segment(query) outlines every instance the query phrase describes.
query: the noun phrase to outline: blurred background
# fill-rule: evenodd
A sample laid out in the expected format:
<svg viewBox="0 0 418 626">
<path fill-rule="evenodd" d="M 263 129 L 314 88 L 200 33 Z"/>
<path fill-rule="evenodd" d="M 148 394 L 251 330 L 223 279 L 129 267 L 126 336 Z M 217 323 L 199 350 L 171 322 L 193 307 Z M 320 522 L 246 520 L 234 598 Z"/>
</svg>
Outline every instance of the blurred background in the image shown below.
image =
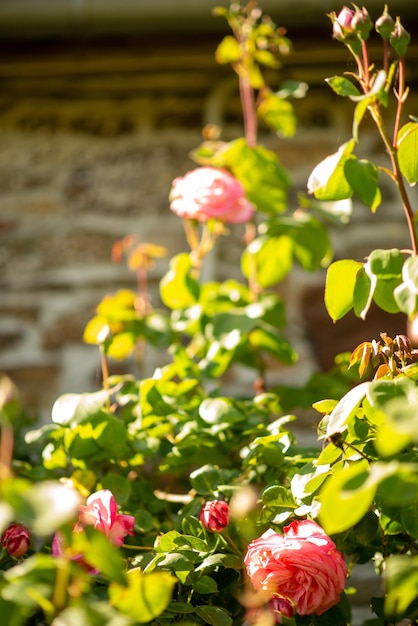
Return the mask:
<svg viewBox="0 0 418 626">
<path fill-rule="evenodd" d="M 228 28 L 223 18 L 212 16 L 212 7 L 230 2 L 209 0 L 0 0 L 0 371 L 9 374 L 18 387 L 28 409 L 48 419 L 53 401 L 62 393 L 95 390 L 100 384 L 100 360 L 97 348 L 83 344 L 83 330 L 103 296 L 122 288 L 135 288 L 136 276 L 123 265 L 111 261 L 112 244 L 128 235 L 169 248 L 169 256 L 187 249 L 180 220 L 170 213 L 168 199 L 172 180 L 195 166 L 188 153 L 202 141 L 202 127 L 209 123 L 221 126 L 223 140 L 243 135 L 236 77 L 230 67 L 216 65 L 213 53 Z M 261 128 L 260 142 L 277 152 L 283 165 L 289 169 L 294 183 L 289 206 L 296 208 L 296 191 L 306 191 L 306 181 L 313 167 L 351 136 L 352 106 L 331 92 L 324 78 L 352 69 L 345 47 L 334 42 L 328 12 L 341 10 L 342 3 L 327 0 L 260 0 L 259 6 L 286 30 L 294 49 L 273 81 L 301 80 L 310 86 L 305 98 L 293 102 L 298 116 L 298 131 L 292 139 L 282 139 Z M 301 355 L 299 364 L 291 370 L 278 367 L 272 374 L 274 382 L 303 383 L 312 371 L 331 368 L 335 353 L 352 349 L 362 341 L 378 338 L 378 332 L 405 333 L 404 316 L 385 316 L 373 310 L 366 323 L 349 316 L 333 325 L 323 306 L 324 272 L 309 275 L 296 268 L 281 288 L 289 310 L 288 335 Z M 393 187 L 383 180 L 384 201 L 375 216 L 364 205 L 355 205 L 351 225 L 332 231 L 337 258 L 363 259 L 373 247 L 408 247 L 408 235 Z M 413 40 L 408 53 L 409 112 L 418 115 L 418 38 L 416 0 L 395 0 L 388 7 L 393 17 L 400 15 Z M 209 276 L 224 280 L 237 271 L 243 233 L 238 226 L 231 239 L 221 242 L 207 269 Z M 365 155 L 378 159 L 383 149 L 365 122 L 361 137 Z M 167 269 L 168 259 L 160 259 L 151 271 L 150 284 L 153 304 L 158 305 L 158 281 Z M 147 375 L 165 359 L 164 355 L 147 350 L 139 375 Z M 233 390 L 248 389 L 247 373 L 240 371 L 228 383 Z M 375 21 L 383 11 L 384 3 L 366 0 L 364 4 Z M 112 363 L 112 371 L 129 371 L 129 363 Z M 416 192 L 412 190 L 413 204 L 417 204 Z"/>
</svg>

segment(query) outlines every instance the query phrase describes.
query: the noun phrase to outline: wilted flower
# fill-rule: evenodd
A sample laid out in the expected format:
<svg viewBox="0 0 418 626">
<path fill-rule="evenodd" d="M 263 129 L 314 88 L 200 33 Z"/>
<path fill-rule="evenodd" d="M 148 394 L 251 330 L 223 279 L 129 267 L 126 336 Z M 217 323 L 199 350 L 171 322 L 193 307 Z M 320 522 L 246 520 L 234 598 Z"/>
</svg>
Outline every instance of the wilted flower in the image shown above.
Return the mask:
<svg viewBox="0 0 418 626">
<path fill-rule="evenodd" d="M 299 615 L 320 615 L 339 602 L 340 595 L 344 589 L 347 570 L 342 554 L 337 550 L 334 543 L 317 523 L 307 520 L 298 520 L 284 528 L 284 536 L 270 529 L 250 544 L 244 560 L 248 575 L 255 589 L 271 593 L 272 597 L 278 596 L 289 600 Z"/>
<path fill-rule="evenodd" d="M 214 500 L 206 503 L 202 509 L 200 515 L 200 520 L 204 528 L 212 532 L 220 532 L 229 524 L 229 506 L 227 502 L 218 500 Z"/>
<path fill-rule="evenodd" d="M 133 528 L 135 521 L 135 517 L 117 513 L 117 505 L 114 496 L 110 490 L 105 489 L 94 493 L 89 496 L 85 505 L 80 506 L 79 519 L 73 528 L 73 532 L 80 532 L 87 526 L 92 526 L 107 536 L 110 542 L 119 548 L 122 544 L 125 536 L 134 534 Z M 56 533 L 52 545 L 52 551 L 55 556 L 61 556 L 63 552 L 63 539 L 61 533 Z M 78 556 L 74 560 L 80 560 Z"/>
<path fill-rule="evenodd" d="M 1 540 L 2 547 L 11 557 L 18 558 L 24 555 L 28 550 L 30 543 L 30 532 L 26 527 L 19 523 L 11 523 L 2 535 Z"/>
<path fill-rule="evenodd" d="M 170 209 L 180 217 L 192 219 L 203 222 L 214 219 L 230 223 L 243 223 L 251 219 L 255 211 L 254 207 L 247 199 L 241 183 L 226 170 L 221 168 L 207 167 L 200 167 L 186 173 L 184 177 L 178 177 L 173 182 L 170 194 Z"/>
</svg>

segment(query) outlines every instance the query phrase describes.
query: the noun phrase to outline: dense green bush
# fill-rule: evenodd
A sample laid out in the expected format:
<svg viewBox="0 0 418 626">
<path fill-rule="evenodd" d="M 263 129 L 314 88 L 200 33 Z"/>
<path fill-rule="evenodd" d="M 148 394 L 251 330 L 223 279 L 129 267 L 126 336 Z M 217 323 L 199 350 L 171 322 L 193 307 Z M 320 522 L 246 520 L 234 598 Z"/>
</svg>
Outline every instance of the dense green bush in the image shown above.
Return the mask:
<svg viewBox="0 0 418 626">
<path fill-rule="evenodd" d="M 354 565 L 372 562 L 382 583 L 382 597 L 370 598 L 370 624 L 418 623 L 418 468 L 417 443 L 418 370 L 410 340 L 404 335 L 380 336 L 353 348 L 351 358 L 339 357 L 332 371 L 315 377 L 302 389 L 268 388 L 266 377 L 273 359 L 291 368 L 298 356 L 286 337 L 286 304 L 275 289 L 297 262 L 306 272 L 328 267 L 324 302 L 333 321 L 351 311 L 364 319 L 372 302 L 389 313 L 402 312 L 412 320 L 418 312 L 417 234 L 407 188 L 418 181 L 418 121 L 401 119 L 409 88 L 405 85 L 405 58 L 410 38 L 399 19 L 391 19 L 387 7 L 374 24 L 366 9 L 346 7 L 330 16 L 335 40 L 352 52 L 354 71 L 327 79 L 337 96 L 353 101 L 353 131 L 338 151 L 316 166 L 296 210 L 290 210 L 287 197 L 292 181 L 276 155 L 258 143 L 257 122 L 288 138 L 294 133 L 297 123 L 290 99 L 305 92 L 302 85 L 284 84 L 274 91 L 266 82 L 264 68 L 279 70 L 281 56 L 290 51 L 291 43 L 254 2 L 215 10 L 232 28 L 216 50 L 218 63 L 229 63 L 238 76 L 246 137 L 223 142 L 220 129 L 205 128 L 205 141 L 192 153 L 195 169 L 172 183 L 170 207 L 183 221 L 190 249 L 171 259 L 160 285 L 161 308 L 151 307 L 147 291 L 147 272 L 164 249 L 129 237 L 115 244 L 115 259 L 125 257 L 138 276 L 138 291 L 123 290 L 104 298 L 85 331 L 85 341 L 99 346 L 104 386 L 94 393 L 65 394 L 54 403 L 51 423 L 29 431 L 12 381 L 1 379 L 0 516 L 3 549 L 0 588 L 0 618 L 9 626 L 30 624 L 112 626 L 199 624 L 218 626 L 281 623 L 291 625 L 342 626 L 351 622 L 349 577 Z M 380 176 L 389 176 L 400 196 L 412 249 L 371 250 L 365 262 L 348 259 L 333 262 L 327 225 L 340 219 L 338 201 L 355 197 L 376 213 L 381 201 Z M 243 231 L 242 280 L 204 282 L 200 275 L 206 257 L 219 238 L 229 236 L 228 223 Z M 132 375 L 108 376 L 108 359 L 140 358 L 146 343 L 166 350 L 166 361 L 148 378 L 138 380 Z M 318 445 L 300 447 L 291 431 L 299 406 L 309 400 L 318 413 Z M 361 158 L 361 125 L 366 114 L 373 120 L 389 159 L 383 166 Z M 230 397 L 225 391 L 226 377 L 238 363 L 252 371 L 254 385 L 244 397 Z M 382 67 L 369 64 L 368 41 L 372 35 L 382 42 Z M 394 120 L 385 119 L 389 101 L 394 100 Z"/>
</svg>

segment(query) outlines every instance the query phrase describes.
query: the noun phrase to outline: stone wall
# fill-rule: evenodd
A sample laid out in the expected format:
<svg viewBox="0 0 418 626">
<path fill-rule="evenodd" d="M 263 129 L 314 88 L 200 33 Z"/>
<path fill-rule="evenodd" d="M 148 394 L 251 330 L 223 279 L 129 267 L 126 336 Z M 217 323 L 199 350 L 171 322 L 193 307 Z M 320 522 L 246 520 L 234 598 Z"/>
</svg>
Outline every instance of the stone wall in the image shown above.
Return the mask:
<svg viewBox="0 0 418 626">
<path fill-rule="evenodd" d="M 166 246 L 170 255 L 186 249 L 181 222 L 169 212 L 168 194 L 173 178 L 195 166 L 187 154 L 201 142 L 201 128 L 207 123 L 221 124 L 225 140 L 241 135 L 240 110 L 235 78 L 230 69 L 217 66 L 212 56 L 219 40 L 212 36 L 189 37 L 181 40 L 157 42 L 152 38 L 130 41 L 27 42 L 23 48 L 11 47 L 0 69 L 0 370 L 10 375 L 20 389 L 27 409 L 47 419 L 53 402 L 60 393 L 93 390 L 100 384 L 99 356 L 96 348 L 82 343 L 83 330 L 102 297 L 122 287 L 135 288 L 135 276 L 123 266 L 111 262 L 112 245 L 127 234 L 135 234 L 142 240 Z M 294 101 L 300 125 L 294 139 L 284 140 L 261 131 L 261 142 L 277 152 L 295 181 L 289 202 L 296 209 L 296 191 L 305 191 L 307 178 L 314 165 L 350 137 L 352 107 L 333 94 L 323 83 L 324 78 L 346 68 L 347 58 L 337 47 L 332 57 L 327 48 L 316 49 L 311 42 L 299 40 L 282 70 L 279 78 L 305 80 L 311 86 L 305 99 Z M 328 369 L 336 352 L 353 349 L 362 340 L 376 337 L 379 331 L 404 332 L 405 320 L 373 313 L 366 323 L 351 317 L 332 325 L 323 306 L 324 273 L 307 274 L 296 268 L 282 286 L 289 310 L 288 335 L 300 353 L 300 363 L 293 369 L 278 368 L 271 372 L 271 382 L 303 382 L 314 369 Z M 350 226 L 332 229 L 337 258 L 364 258 L 373 247 L 407 247 L 407 232 L 392 186 L 385 182 L 383 203 L 374 217 L 365 206 L 356 205 Z M 206 269 L 209 277 L 228 278 L 241 250 L 242 231 L 237 226 L 228 242 L 222 241 Z M 158 281 L 167 268 L 167 260 L 160 260 L 150 274 L 153 303 L 158 304 Z M 368 130 L 367 121 L 361 134 L 368 154 L 376 157 L 383 150 Z M 140 373 L 149 374 L 167 356 L 148 351 Z M 229 383 L 232 389 L 246 389 L 249 374 L 240 369 Z M 117 372 L 134 365 L 113 363 Z M 416 110 L 417 99 L 414 95 L 409 106 Z"/>
</svg>

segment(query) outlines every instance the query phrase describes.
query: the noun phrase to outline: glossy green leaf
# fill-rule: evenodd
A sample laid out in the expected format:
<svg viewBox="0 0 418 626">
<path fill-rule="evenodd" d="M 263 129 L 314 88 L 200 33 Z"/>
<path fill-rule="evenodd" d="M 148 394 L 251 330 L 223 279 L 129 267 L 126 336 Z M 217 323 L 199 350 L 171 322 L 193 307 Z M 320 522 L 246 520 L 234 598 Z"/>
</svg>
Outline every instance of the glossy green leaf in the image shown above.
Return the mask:
<svg viewBox="0 0 418 626">
<path fill-rule="evenodd" d="M 418 122 L 408 122 L 399 131 L 397 139 L 397 144 L 398 148 L 397 152 L 399 164 L 402 173 L 410 185 L 415 185 L 418 181 Z"/>
<path fill-rule="evenodd" d="M 409 605 L 416 599 L 418 591 L 418 557 L 407 555 L 393 555 L 385 560 L 386 597 L 384 606 L 385 614 L 392 619 L 397 617 L 402 618 Z"/>
<path fill-rule="evenodd" d="M 326 532 L 330 534 L 343 532 L 349 529 L 359 522 L 371 507 L 378 487 L 381 481 L 395 473 L 399 466 L 395 464 L 376 463 L 370 466 L 366 459 L 361 460 L 341 469 L 327 479 L 319 495 L 321 506 L 319 516 L 320 522 Z"/>
<path fill-rule="evenodd" d="M 293 247 L 291 239 L 287 236 L 273 237 L 261 236 L 252 241 L 242 255 L 241 265 L 243 274 L 248 278 L 254 275 L 258 284 L 262 287 L 270 287 L 282 281 L 292 268 L 293 254 L 292 255 Z"/>
<path fill-rule="evenodd" d="M 287 207 L 287 191 L 290 185 L 290 180 L 287 171 L 280 165 L 277 155 L 272 151 L 261 146 L 249 147 L 244 139 L 239 139 L 230 143 L 217 154 L 214 165 L 231 169 L 232 173 L 242 184 L 249 200 L 261 211 L 271 215 L 283 212 Z"/>
<path fill-rule="evenodd" d="M 162 278 L 160 284 L 160 295 L 165 305 L 172 309 L 177 309 L 190 306 L 196 302 L 199 296 L 200 289 L 197 280 L 192 277 L 192 263 L 189 255 L 184 252 L 172 258 L 169 271 Z"/>
<path fill-rule="evenodd" d="M 75 426 L 90 418 L 101 410 L 106 403 L 108 396 L 108 392 L 104 390 L 92 393 L 75 394 L 71 393 L 64 394 L 57 399 L 52 409 L 52 421 L 58 424 L 69 426 Z"/>
<path fill-rule="evenodd" d="M 330 261 L 332 257 L 332 251 L 331 244 L 328 232 L 323 223 L 305 211 L 300 211 L 295 213 L 292 217 L 284 216 L 279 216 L 271 219 L 266 223 L 260 226 L 260 232 L 273 236 L 287 235 L 292 240 L 294 256 L 303 268 L 308 271 L 313 271 L 327 265 Z"/>
<path fill-rule="evenodd" d="M 309 193 L 314 195 L 316 199 L 324 201 L 334 200 L 335 201 L 352 197 L 353 191 L 345 176 L 344 170 L 346 162 L 350 157 L 354 149 L 355 143 L 354 139 L 350 141 L 342 145 L 337 152 L 327 157 L 315 167 L 309 177 L 307 185 Z"/>
<path fill-rule="evenodd" d="M 127 574 L 127 586 L 122 586 L 115 582 L 112 582 L 109 587 L 109 595 L 111 603 L 125 615 L 137 622 L 142 623 L 150 622 L 161 614 L 167 607 L 171 599 L 173 589 L 176 582 L 176 578 L 168 572 L 152 572 L 148 574 L 144 574 L 140 569 L 131 569 Z"/>
<path fill-rule="evenodd" d="M 334 76 L 325 80 L 330 86 L 336 94 L 344 97 L 353 96 L 359 96 L 360 93 L 356 86 L 349 80 L 344 77 L 340 76 Z"/>
<path fill-rule="evenodd" d="M 360 199 L 365 204 L 370 207 L 374 213 L 381 202 L 381 193 L 378 184 L 379 176 L 379 172 L 376 166 L 368 160 L 359 160 L 353 154 L 346 162 L 344 166 L 344 173 L 347 180 L 354 192 Z"/>
<path fill-rule="evenodd" d="M 277 333 L 264 328 L 257 328 L 250 332 L 249 337 L 249 341 L 251 345 L 259 350 L 263 350 L 270 354 L 281 362 L 290 365 L 294 364 L 298 359 L 298 355 L 286 339 Z"/>
<path fill-rule="evenodd" d="M 352 260 L 340 260 L 330 265 L 327 272 L 325 288 L 325 303 L 328 313 L 334 322 L 343 317 L 353 306 L 354 291 L 357 273 L 364 266 L 360 263 Z"/>
<path fill-rule="evenodd" d="M 357 410 L 366 394 L 371 383 L 367 380 L 353 388 L 346 394 L 343 397 L 334 408 L 329 416 L 325 437 L 328 438 L 337 433 L 343 432 L 347 427 L 349 422 L 356 414 Z"/>
<path fill-rule="evenodd" d="M 257 109 L 258 116 L 271 128 L 281 136 L 288 137 L 292 137 L 296 130 L 296 117 L 292 104 L 286 100 L 284 100 L 276 94 L 269 92 L 268 95 L 264 96 L 260 104 Z"/>
<path fill-rule="evenodd" d="M 406 286 L 414 295 L 418 295 L 418 256 L 409 256 L 403 265 L 402 270 L 402 279 Z"/>
<path fill-rule="evenodd" d="M 233 622 L 232 618 L 228 614 L 225 610 L 220 607 L 205 605 L 197 606 L 195 611 L 198 616 L 207 624 L 214 626 L 231 626 Z"/>
</svg>

